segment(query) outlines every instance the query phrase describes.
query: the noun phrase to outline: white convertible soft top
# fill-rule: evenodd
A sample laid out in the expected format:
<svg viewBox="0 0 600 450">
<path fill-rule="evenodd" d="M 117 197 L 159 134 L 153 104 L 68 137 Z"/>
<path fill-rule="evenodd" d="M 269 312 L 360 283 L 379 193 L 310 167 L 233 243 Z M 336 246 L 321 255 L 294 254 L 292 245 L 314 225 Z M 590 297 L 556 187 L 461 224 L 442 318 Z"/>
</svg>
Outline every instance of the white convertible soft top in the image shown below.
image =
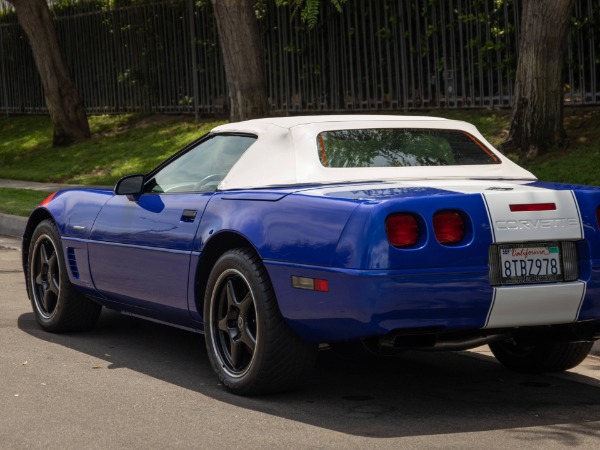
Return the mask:
<svg viewBox="0 0 600 450">
<path fill-rule="evenodd" d="M 258 119 L 222 125 L 213 129 L 213 133 L 246 133 L 255 135 L 259 138 L 242 156 L 219 185 L 220 190 L 308 184 L 327 184 L 344 182 L 387 180 L 450 179 L 491 179 L 536 180 L 535 176 L 511 161 L 489 144 L 473 125 L 464 122 L 432 117 L 380 115 L 333 115 L 329 116 L 306 116 Z M 499 158 L 500 164 L 453 166 L 372 167 L 362 168 L 335 168 L 325 167 L 321 164 L 317 147 L 317 135 L 323 131 L 368 128 L 417 128 L 462 130 L 474 136 Z"/>
</svg>

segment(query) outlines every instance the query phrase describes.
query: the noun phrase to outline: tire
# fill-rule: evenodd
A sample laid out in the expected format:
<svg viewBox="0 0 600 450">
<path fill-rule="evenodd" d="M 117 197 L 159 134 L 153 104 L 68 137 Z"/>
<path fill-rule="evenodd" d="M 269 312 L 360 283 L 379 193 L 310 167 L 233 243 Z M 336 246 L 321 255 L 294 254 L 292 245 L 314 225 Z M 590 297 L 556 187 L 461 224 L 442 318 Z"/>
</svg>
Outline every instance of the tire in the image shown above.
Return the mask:
<svg viewBox="0 0 600 450">
<path fill-rule="evenodd" d="M 97 321 L 101 311 L 101 306 L 93 302 L 74 289 L 68 276 L 59 232 L 55 224 L 49 220 L 44 220 L 37 227 L 32 236 L 28 254 L 27 276 L 30 298 L 36 320 L 44 330 L 51 332 L 84 331 L 92 328 Z"/>
<path fill-rule="evenodd" d="M 490 349 L 499 362 L 506 367 L 512 370 L 523 373 L 535 373 L 558 372 L 565 371 L 578 365 L 584 360 L 591 350 L 594 342 L 558 342 L 534 344 L 527 344 L 519 343 L 512 339 L 488 344 Z"/>
<path fill-rule="evenodd" d="M 288 326 L 281 315 L 271 283 L 265 268 L 257 255 L 249 249 L 234 249 L 223 254 L 215 264 L 208 280 L 204 305 L 204 321 L 206 345 L 211 365 L 224 386 L 234 394 L 253 395 L 286 391 L 296 387 L 306 379 L 306 374 L 315 364 L 317 347 L 301 340 Z"/>
</svg>

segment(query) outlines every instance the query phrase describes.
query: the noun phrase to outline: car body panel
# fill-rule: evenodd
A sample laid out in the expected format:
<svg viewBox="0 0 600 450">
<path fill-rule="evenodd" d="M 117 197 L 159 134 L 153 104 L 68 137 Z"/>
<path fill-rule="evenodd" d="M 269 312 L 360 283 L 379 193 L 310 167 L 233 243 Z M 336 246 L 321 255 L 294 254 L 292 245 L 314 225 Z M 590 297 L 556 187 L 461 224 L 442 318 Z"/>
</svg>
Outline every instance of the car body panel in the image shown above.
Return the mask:
<svg viewBox="0 0 600 450">
<path fill-rule="evenodd" d="M 600 319 L 600 232 L 598 222 L 600 188 L 540 182 L 492 148 L 470 124 L 439 119 L 355 118 L 345 122 L 338 115 L 317 122 L 313 117 L 269 119 L 219 126 L 214 133 L 244 133 L 259 136 L 234 165 L 214 192 L 142 193 L 128 197 L 105 190 L 72 190 L 59 193 L 41 208 L 56 222 L 60 231 L 72 284 L 105 306 L 124 312 L 202 332 L 205 279 L 218 255 L 213 254 L 215 248 L 230 249 L 228 241 L 250 248 L 260 257 L 270 277 L 282 316 L 293 330 L 307 342 L 332 342 L 382 336 L 395 332 L 436 334 L 463 331 L 490 333 L 500 329 L 545 326 Z M 375 168 L 333 170 L 322 166 L 314 149 L 316 133 L 322 130 L 364 126 L 397 126 L 451 128 L 470 132 L 493 150 L 501 162 L 487 167 L 474 166 Z M 577 254 L 578 278 L 570 281 L 496 286 L 491 280 L 490 248 L 500 243 L 572 242 Z M 403 249 L 391 245 L 386 233 L 386 218 L 399 213 L 412 215 L 419 226 L 418 242 Z M 454 245 L 437 242 L 433 218 L 440 211 L 456 211 L 464 222 L 464 238 Z M 292 277 L 327 280 L 327 292 L 293 287 Z M 544 210 L 512 211 L 513 205 L 552 205 Z M 29 229 L 45 214 L 33 213 Z"/>
</svg>

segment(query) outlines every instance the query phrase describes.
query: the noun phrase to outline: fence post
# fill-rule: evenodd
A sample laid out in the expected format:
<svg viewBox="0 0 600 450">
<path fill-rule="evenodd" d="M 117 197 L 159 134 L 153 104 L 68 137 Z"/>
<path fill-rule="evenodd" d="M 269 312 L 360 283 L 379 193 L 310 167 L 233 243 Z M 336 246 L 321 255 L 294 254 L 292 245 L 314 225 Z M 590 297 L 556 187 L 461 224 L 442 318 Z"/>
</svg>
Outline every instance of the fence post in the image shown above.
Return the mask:
<svg viewBox="0 0 600 450">
<path fill-rule="evenodd" d="M 5 116 L 7 117 L 9 116 L 8 97 L 8 93 L 6 83 L 5 68 L 5 64 L 4 62 L 5 58 L 5 54 L 0 55 L 1 72 L 0 74 L 2 78 L 2 82 L 3 102 L 5 110 Z M 0 50 L 3 54 L 4 51 L 3 38 L 3 30 L 4 26 L 0 26 Z"/>
<path fill-rule="evenodd" d="M 199 95 L 198 78 L 197 61 L 196 42 L 196 38 L 194 14 L 194 0 L 188 0 L 189 17 L 190 31 L 190 45 L 192 68 L 193 95 L 194 97 L 194 113 L 196 122 L 199 118 Z"/>
</svg>

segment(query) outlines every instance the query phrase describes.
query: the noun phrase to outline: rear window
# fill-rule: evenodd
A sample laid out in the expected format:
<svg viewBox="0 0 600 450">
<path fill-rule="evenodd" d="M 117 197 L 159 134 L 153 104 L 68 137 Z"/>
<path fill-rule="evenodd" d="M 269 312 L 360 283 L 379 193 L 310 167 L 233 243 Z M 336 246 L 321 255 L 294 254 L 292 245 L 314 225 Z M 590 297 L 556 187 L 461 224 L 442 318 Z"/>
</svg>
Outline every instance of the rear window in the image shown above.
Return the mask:
<svg viewBox="0 0 600 450">
<path fill-rule="evenodd" d="M 317 135 L 317 146 L 321 163 L 326 167 L 338 168 L 437 166 L 497 164 L 501 161 L 481 143 L 468 133 L 458 130 L 392 128 L 394 129 L 361 129 L 326 131 Z"/>
</svg>

